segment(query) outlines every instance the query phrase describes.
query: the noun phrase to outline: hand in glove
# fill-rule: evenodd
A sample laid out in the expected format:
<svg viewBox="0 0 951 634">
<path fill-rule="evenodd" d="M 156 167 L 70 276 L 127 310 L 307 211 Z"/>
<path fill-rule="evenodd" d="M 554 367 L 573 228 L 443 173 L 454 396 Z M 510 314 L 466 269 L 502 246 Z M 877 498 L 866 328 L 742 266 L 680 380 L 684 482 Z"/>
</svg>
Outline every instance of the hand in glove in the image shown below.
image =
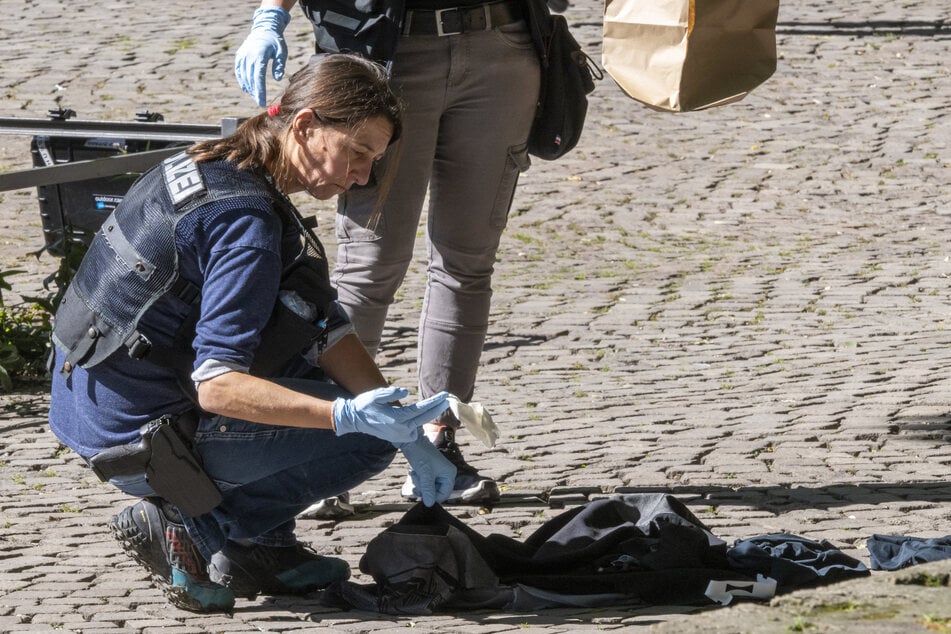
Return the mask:
<svg viewBox="0 0 951 634">
<path fill-rule="evenodd" d="M 290 13 L 279 7 L 258 8 L 253 15 L 251 31 L 236 53 L 235 60 L 235 75 L 241 89 L 255 98 L 259 106 L 264 106 L 266 102 L 266 74 L 268 62 L 273 61 L 272 75 L 275 80 L 282 80 L 288 53 L 283 33 L 291 18 Z"/>
<path fill-rule="evenodd" d="M 425 506 L 429 507 L 436 503 L 445 501 L 453 491 L 456 473 L 456 468 L 429 440 L 424 434 L 420 434 L 416 441 L 399 446 L 410 465 L 410 473 L 414 486 L 414 494 L 418 495 Z"/>
<path fill-rule="evenodd" d="M 351 399 L 337 398 L 334 403 L 333 412 L 335 431 L 338 436 L 348 433 L 358 432 L 365 433 L 398 445 L 414 441 L 420 436 L 419 427 L 435 418 L 448 408 L 448 393 L 442 392 L 409 406 L 389 405 L 409 395 L 404 388 L 386 387 L 365 392 Z"/>
</svg>

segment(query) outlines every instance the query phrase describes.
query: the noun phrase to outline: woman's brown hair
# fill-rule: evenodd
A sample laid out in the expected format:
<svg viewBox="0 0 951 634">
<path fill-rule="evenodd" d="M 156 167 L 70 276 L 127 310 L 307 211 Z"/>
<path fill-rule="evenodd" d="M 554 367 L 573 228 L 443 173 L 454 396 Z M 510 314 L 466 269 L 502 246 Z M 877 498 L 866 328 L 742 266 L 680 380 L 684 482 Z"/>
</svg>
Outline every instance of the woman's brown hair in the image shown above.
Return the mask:
<svg viewBox="0 0 951 634">
<path fill-rule="evenodd" d="M 272 105 L 264 112 L 242 122 L 234 134 L 224 138 L 199 142 L 190 147 L 188 152 L 196 162 L 224 159 L 243 169 L 264 170 L 270 173 L 279 189 L 285 190 L 288 169 L 282 155 L 285 139 L 292 131 L 292 123 L 296 114 L 303 109 L 312 109 L 318 120 L 326 125 L 355 129 L 373 117 L 382 116 L 393 125 L 392 145 L 401 135 L 401 104 L 391 89 L 382 66 L 355 55 L 339 53 L 314 56 L 309 64 L 291 76 L 288 87 L 278 103 Z"/>
</svg>

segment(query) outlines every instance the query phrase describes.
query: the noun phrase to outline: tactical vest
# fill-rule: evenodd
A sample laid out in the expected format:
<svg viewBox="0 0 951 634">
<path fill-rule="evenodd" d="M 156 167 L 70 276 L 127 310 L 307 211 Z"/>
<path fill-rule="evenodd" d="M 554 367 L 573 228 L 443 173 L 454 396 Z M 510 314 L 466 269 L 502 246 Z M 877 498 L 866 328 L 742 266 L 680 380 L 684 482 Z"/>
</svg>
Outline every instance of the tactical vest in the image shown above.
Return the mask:
<svg viewBox="0 0 951 634">
<path fill-rule="evenodd" d="M 284 227 L 282 245 L 282 289 L 292 289 L 317 308 L 317 320 L 305 321 L 277 301 L 250 370 L 258 376 L 268 376 L 325 334 L 323 326 L 336 295 L 330 284 L 325 252 L 292 204 L 262 177 L 246 170 L 237 170 L 223 162 L 196 163 L 185 153 L 172 156 L 142 176 L 97 232 L 56 313 L 52 342 L 66 355 L 59 372 L 68 377 L 74 367 L 92 368 L 123 347 L 132 358 L 147 360 L 175 371 L 191 395 L 189 376 L 195 359 L 192 344 L 201 298 L 201 288 L 179 276 L 179 256 L 175 241 L 176 226 L 185 216 L 209 202 L 248 196 L 269 198 Z M 157 346 L 138 330 L 141 320 L 161 297 L 171 294 L 190 307 L 171 346 Z"/>
<path fill-rule="evenodd" d="M 317 52 L 333 53 L 340 52 L 355 53 L 384 64 L 389 68 L 401 33 L 405 5 L 404 0 L 384 0 L 376 2 L 358 2 L 338 0 L 303 0 L 300 4 L 303 11 L 313 25 Z"/>
</svg>

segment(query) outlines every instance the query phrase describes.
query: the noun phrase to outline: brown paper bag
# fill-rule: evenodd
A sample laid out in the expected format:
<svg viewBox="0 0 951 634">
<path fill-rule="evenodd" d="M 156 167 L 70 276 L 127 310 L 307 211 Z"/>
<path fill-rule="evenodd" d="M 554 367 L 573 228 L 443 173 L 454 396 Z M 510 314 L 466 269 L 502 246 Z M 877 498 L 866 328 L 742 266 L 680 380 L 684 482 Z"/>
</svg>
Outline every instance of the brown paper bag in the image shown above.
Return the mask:
<svg viewBox="0 0 951 634">
<path fill-rule="evenodd" d="M 669 111 L 699 110 L 738 101 L 773 74 L 776 67 L 775 28 L 780 0 L 605 0 L 602 61 L 605 69 L 629 96 L 655 109 Z"/>
</svg>

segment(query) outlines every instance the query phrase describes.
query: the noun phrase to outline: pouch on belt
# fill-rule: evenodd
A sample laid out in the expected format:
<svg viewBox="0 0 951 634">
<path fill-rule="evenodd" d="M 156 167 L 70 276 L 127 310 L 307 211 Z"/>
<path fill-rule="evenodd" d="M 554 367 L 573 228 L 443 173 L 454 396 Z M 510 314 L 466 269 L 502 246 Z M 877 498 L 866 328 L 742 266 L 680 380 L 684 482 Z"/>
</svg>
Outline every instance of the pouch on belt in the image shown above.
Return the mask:
<svg viewBox="0 0 951 634">
<path fill-rule="evenodd" d="M 138 443 L 111 448 L 95 455 L 89 459 L 90 467 L 102 481 L 107 482 L 114 477 L 128 475 L 144 474 L 147 481 L 157 495 L 171 503 L 186 515 L 194 517 L 208 512 L 222 502 L 221 493 L 202 467 L 200 459 L 191 442 L 198 417 L 192 412 L 176 417 L 165 416 L 147 424 L 141 429 L 141 439 Z"/>
</svg>

